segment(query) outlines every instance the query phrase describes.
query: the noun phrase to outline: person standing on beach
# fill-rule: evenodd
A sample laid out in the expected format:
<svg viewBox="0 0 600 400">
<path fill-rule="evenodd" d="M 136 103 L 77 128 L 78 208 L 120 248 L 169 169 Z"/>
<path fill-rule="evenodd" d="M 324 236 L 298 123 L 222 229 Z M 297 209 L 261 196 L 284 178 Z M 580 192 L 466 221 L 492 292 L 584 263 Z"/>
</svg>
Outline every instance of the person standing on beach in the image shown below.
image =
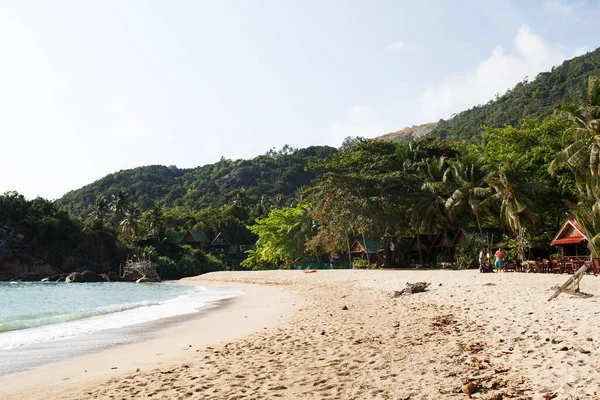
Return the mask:
<svg viewBox="0 0 600 400">
<path fill-rule="evenodd" d="M 479 269 L 480 273 L 486 272 L 485 271 L 485 248 L 482 248 L 479 254 Z"/>
<path fill-rule="evenodd" d="M 503 265 L 504 252 L 499 247 L 495 254 L 496 259 L 495 260 L 495 266 L 497 271 L 501 269 Z"/>
</svg>

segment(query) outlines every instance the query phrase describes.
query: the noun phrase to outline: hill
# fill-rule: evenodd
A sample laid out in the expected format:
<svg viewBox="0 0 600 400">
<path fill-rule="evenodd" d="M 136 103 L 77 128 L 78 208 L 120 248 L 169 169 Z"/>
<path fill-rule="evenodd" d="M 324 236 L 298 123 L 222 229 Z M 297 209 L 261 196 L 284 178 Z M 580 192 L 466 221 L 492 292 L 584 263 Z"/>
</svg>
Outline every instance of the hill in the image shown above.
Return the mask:
<svg viewBox="0 0 600 400">
<path fill-rule="evenodd" d="M 431 133 L 438 137 L 456 141 L 473 139 L 480 136 L 482 131 L 481 126 L 502 127 L 509 125 L 519 127 L 522 120 L 528 118 L 536 118 L 541 119 L 553 113 L 555 105 L 559 103 L 580 103 L 584 97 L 587 84 L 587 78 L 591 72 L 600 73 L 600 47 L 594 51 L 564 62 L 550 71 L 541 73 L 531 82 L 523 81 L 496 99 L 484 105 L 480 105 L 459 113 L 449 120 L 440 120 Z"/>
<path fill-rule="evenodd" d="M 428 124 L 416 125 L 409 127 L 405 128 L 399 131 L 393 132 L 380 136 L 374 138 L 374 140 L 380 140 L 393 141 L 401 143 L 418 139 L 430 133 L 437 125 L 437 123 L 426 123 Z"/>
<path fill-rule="evenodd" d="M 304 170 L 308 163 L 329 157 L 337 151 L 334 147 L 322 146 L 315 146 L 302 149 L 293 149 L 286 146 L 280 151 L 271 150 L 265 154 L 250 160 L 230 160 L 222 158 L 219 162 L 190 169 L 180 169 L 174 166 L 167 167 L 158 165 L 139 167 L 110 174 L 97 181 L 76 190 L 69 192 L 56 201 L 57 205 L 66 210 L 72 215 L 82 217 L 87 215 L 96 199 L 101 196 L 109 197 L 121 190 L 127 191 L 129 200 L 137 203 L 145 211 L 157 205 L 173 207 L 178 206 L 197 208 L 222 205 L 234 202 L 256 207 L 262 200 L 271 201 L 280 201 L 293 198 L 298 188 L 309 184 L 316 176 L 314 172 Z"/>
</svg>

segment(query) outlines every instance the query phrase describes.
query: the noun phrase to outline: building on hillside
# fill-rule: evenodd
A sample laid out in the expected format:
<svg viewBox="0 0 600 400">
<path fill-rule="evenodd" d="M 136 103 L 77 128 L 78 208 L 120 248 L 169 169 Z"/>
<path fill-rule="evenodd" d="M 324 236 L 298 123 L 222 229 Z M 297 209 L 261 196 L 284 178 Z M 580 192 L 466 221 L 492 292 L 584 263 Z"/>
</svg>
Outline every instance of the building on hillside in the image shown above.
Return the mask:
<svg viewBox="0 0 600 400">
<path fill-rule="evenodd" d="M 588 240 L 582 228 L 575 219 L 569 218 L 564 223 L 551 243 L 551 245 L 561 247 L 563 258 L 574 257 L 584 257 L 589 256 L 589 250 L 587 246 Z"/>
<path fill-rule="evenodd" d="M 193 229 L 189 229 L 183 233 L 179 242 L 182 245 L 188 245 L 196 249 L 201 249 L 206 251 L 210 249 L 211 243 L 207 235 L 202 231 Z"/>
<path fill-rule="evenodd" d="M 227 257 L 231 254 L 237 254 L 237 246 L 232 245 L 227 239 L 225 235 L 220 231 L 210 245 L 210 252 L 214 254 L 222 254 Z"/>
</svg>

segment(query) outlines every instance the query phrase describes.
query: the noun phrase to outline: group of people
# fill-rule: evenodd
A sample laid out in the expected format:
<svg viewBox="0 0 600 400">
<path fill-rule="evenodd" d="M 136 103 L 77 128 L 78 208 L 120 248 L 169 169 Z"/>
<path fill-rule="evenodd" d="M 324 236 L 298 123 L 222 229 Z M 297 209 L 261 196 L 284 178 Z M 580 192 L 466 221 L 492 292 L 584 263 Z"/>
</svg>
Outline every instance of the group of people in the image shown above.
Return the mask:
<svg viewBox="0 0 600 400">
<path fill-rule="evenodd" d="M 482 248 L 479 254 L 479 272 L 482 273 L 490 272 L 494 272 L 493 267 L 485 262 L 487 253 L 485 248 Z M 494 266 L 498 272 L 503 266 L 503 260 L 505 255 L 501 248 L 498 248 L 495 254 L 495 259 Z"/>
</svg>

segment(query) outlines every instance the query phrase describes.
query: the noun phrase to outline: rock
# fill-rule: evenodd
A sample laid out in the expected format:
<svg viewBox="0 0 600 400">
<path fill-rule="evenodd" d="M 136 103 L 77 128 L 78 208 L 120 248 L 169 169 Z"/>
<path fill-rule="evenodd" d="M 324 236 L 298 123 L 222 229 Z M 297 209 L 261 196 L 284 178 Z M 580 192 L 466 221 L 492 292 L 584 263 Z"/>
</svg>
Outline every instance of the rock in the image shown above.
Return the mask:
<svg viewBox="0 0 600 400">
<path fill-rule="evenodd" d="M 67 283 L 82 282 L 81 277 L 81 273 L 77 272 L 74 272 L 70 274 L 65 278 L 65 282 Z"/>
<path fill-rule="evenodd" d="M 101 276 L 92 271 L 86 270 L 81 273 L 81 282 L 106 282 L 106 280 Z"/>
<path fill-rule="evenodd" d="M 342 309 L 343 310 L 348 310 L 348 307 L 347 306 L 343 306 Z"/>
<path fill-rule="evenodd" d="M 472 394 L 476 391 L 476 386 L 473 382 L 469 382 L 461 387 L 462 392 L 470 396 Z"/>
<path fill-rule="evenodd" d="M 117 272 L 111 271 L 106 275 L 108 281 L 121 281 L 122 279 L 120 275 Z"/>
</svg>

